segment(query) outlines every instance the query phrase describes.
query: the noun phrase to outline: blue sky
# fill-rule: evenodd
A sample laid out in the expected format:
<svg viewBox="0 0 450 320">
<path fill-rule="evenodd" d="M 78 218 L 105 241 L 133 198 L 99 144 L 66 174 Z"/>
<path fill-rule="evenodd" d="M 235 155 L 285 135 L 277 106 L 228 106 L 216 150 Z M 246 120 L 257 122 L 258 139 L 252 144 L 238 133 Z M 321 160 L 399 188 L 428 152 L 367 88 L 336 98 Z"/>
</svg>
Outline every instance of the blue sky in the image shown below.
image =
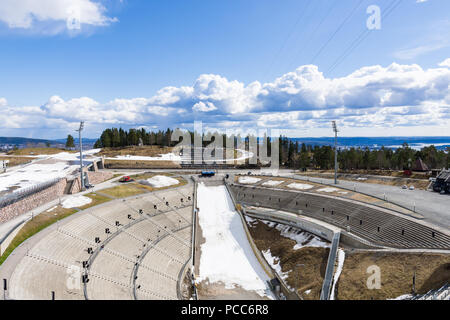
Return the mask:
<svg viewBox="0 0 450 320">
<path fill-rule="evenodd" d="M 445 0 L 313 0 L 237 0 L 217 1 L 203 0 L 165 1 L 143 0 L 36 0 L 34 5 L 26 0 L 4 0 L 0 5 L 0 108 L 4 109 L 0 135 L 14 135 L 48 138 L 64 137 L 81 120 L 86 120 L 87 135 L 94 137 L 104 128 L 109 126 L 162 128 L 166 126 L 190 126 L 193 120 L 203 120 L 210 128 L 282 128 L 291 136 L 316 136 L 329 135 L 331 119 L 337 119 L 346 136 L 421 135 L 447 135 L 450 112 L 450 56 L 450 2 Z M 379 5 L 383 16 L 399 1 L 387 18 L 381 18 L 381 30 L 374 30 L 334 68 L 330 68 L 360 34 L 366 30 L 367 8 L 371 5 Z M 67 20 L 74 11 L 81 29 L 68 29 Z"/>
</svg>

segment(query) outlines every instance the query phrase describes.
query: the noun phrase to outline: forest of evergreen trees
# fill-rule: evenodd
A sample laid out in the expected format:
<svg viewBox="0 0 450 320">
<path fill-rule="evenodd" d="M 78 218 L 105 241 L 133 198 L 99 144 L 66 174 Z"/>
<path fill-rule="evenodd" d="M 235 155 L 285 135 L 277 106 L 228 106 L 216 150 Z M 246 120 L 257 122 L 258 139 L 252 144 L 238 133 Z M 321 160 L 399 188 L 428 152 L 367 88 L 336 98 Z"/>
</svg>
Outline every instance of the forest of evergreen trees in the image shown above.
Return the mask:
<svg viewBox="0 0 450 320">
<path fill-rule="evenodd" d="M 360 148 L 338 149 L 338 156 L 339 168 L 343 170 L 365 169 L 370 170 L 386 169 L 397 170 L 411 169 L 416 161 L 420 157 L 429 168 L 450 168 L 450 151 L 437 150 L 434 146 L 423 147 L 419 152 L 409 147 L 405 142 L 401 148 L 394 149 L 382 147 L 378 149 Z M 279 154 L 279 160 L 282 167 L 299 169 L 303 168 L 334 169 L 334 147 L 329 145 L 317 146 L 306 145 L 282 136 L 278 139 L 280 143 Z M 95 144 L 94 148 L 137 146 L 141 141 L 143 145 L 155 145 L 163 147 L 175 146 L 178 142 L 171 141 L 173 130 L 169 129 L 162 131 L 147 131 L 143 128 L 126 130 L 113 128 L 104 130 L 100 138 Z M 237 146 L 240 140 L 247 150 L 249 137 L 244 139 L 237 135 L 234 139 L 233 145 Z M 203 134 L 203 146 L 208 145 L 214 133 Z M 257 139 L 259 143 L 267 144 L 270 157 L 270 137 Z M 223 144 L 225 147 L 227 139 L 232 139 L 223 134 L 216 133 L 215 134 L 223 138 Z M 191 141 L 194 142 L 194 136 L 198 134 L 190 131 Z"/>
</svg>

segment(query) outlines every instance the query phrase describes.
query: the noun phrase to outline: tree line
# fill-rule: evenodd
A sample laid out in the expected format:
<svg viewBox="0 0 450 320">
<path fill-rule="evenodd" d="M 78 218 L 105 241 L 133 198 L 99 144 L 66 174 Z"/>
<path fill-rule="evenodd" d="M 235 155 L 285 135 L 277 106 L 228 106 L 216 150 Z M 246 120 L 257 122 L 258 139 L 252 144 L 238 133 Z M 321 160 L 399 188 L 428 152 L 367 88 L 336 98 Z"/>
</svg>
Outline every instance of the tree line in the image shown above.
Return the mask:
<svg viewBox="0 0 450 320">
<path fill-rule="evenodd" d="M 429 169 L 450 168 L 450 147 L 446 151 L 437 149 L 434 145 L 424 147 L 419 150 L 412 149 L 407 143 L 403 143 L 402 147 L 395 149 L 383 147 L 375 149 L 357 147 L 345 148 L 338 148 L 338 161 L 339 169 L 344 170 L 353 170 L 357 169 L 374 170 L 405 170 L 414 168 L 416 160 L 420 158 L 427 165 Z M 320 146 L 316 145 L 314 146 L 302 144 L 285 137 L 280 137 L 280 164 L 285 167 L 292 168 L 313 168 L 325 170 L 330 169 L 334 169 L 334 146 L 326 145 Z"/>
<path fill-rule="evenodd" d="M 412 149 L 406 142 L 400 148 L 394 149 L 383 147 L 375 149 L 357 147 L 345 148 L 338 148 L 338 162 L 340 170 L 353 170 L 358 169 L 375 170 L 382 169 L 399 170 L 412 169 L 419 158 L 430 168 L 450 168 L 450 150 L 438 150 L 433 145 L 417 150 Z M 298 169 L 303 168 L 312 168 L 325 170 L 334 168 L 334 147 L 329 145 L 307 145 L 280 135 L 279 140 L 279 161 L 281 167 Z M 143 145 L 154 145 L 164 147 L 174 147 L 178 142 L 170 140 L 174 131 L 170 129 L 154 131 L 148 131 L 144 128 L 125 130 L 121 128 L 111 128 L 103 131 L 100 137 L 95 144 L 94 148 L 114 148 Z M 251 135 L 243 138 L 239 135 L 229 137 L 225 133 L 209 132 L 201 135 L 196 132 L 188 131 L 192 143 L 197 139 L 201 139 L 203 148 L 217 137 L 221 138 L 223 146 L 239 146 L 248 150 L 251 138 L 260 146 L 268 150 L 267 156 L 271 156 L 271 138 L 265 135 L 259 138 Z"/>
</svg>

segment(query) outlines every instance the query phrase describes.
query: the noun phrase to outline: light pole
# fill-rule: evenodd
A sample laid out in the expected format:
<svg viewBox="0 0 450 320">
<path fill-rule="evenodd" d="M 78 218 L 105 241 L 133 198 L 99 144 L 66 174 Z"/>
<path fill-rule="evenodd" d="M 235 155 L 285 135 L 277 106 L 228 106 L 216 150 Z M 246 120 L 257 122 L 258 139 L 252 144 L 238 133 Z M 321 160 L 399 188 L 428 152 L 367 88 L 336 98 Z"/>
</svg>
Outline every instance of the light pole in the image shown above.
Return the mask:
<svg viewBox="0 0 450 320">
<path fill-rule="evenodd" d="M 80 154 L 80 172 L 81 186 L 81 190 L 82 192 L 85 188 L 83 176 L 83 165 L 82 146 L 82 142 L 81 133 L 84 128 L 84 121 L 81 121 L 80 124 L 79 129 L 75 131 L 79 132 L 79 136 Z"/>
<path fill-rule="evenodd" d="M 332 121 L 333 130 L 335 134 L 335 171 L 334 180 L 334 184 L 337 184 L 337 173 L 338 169 L 337 154 L 337 135 L 338 131 L 337 128 L 336 121 Z"/>
</svg>

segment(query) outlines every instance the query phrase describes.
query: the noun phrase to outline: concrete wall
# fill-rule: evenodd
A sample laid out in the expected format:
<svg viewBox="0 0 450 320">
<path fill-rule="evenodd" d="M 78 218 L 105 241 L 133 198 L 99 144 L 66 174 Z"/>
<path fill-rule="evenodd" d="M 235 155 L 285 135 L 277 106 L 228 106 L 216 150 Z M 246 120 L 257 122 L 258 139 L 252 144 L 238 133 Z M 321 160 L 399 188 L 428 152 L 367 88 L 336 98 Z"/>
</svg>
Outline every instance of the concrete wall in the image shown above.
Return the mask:
<svg viewBox="0 0 450 320">
<path fill-rule="evenodd" d="M 63 195 L 66 185 L 66 179 L 61 179 L 58 183 L 48 188 L 34 194 L 28 196 L 12 204 L 0 209 L 0 223 L 3 223 L 12 219 L 22 214 L 32 210 Z"/>
<path fill-rule="evenodd" d="M 100 183 L 113 177 L 113 173 L 109 172 L 99 171 L 96 172 L 92 171 L 86 171 L 83 173 L 88 175 L 89 183 L 94 185 Z M 77 193 L 81 191 L 81 187 L 80 178 L 79 176 L 73 180 L 72 185 L 68 193 L 73 194 Z"/>
</svg>

